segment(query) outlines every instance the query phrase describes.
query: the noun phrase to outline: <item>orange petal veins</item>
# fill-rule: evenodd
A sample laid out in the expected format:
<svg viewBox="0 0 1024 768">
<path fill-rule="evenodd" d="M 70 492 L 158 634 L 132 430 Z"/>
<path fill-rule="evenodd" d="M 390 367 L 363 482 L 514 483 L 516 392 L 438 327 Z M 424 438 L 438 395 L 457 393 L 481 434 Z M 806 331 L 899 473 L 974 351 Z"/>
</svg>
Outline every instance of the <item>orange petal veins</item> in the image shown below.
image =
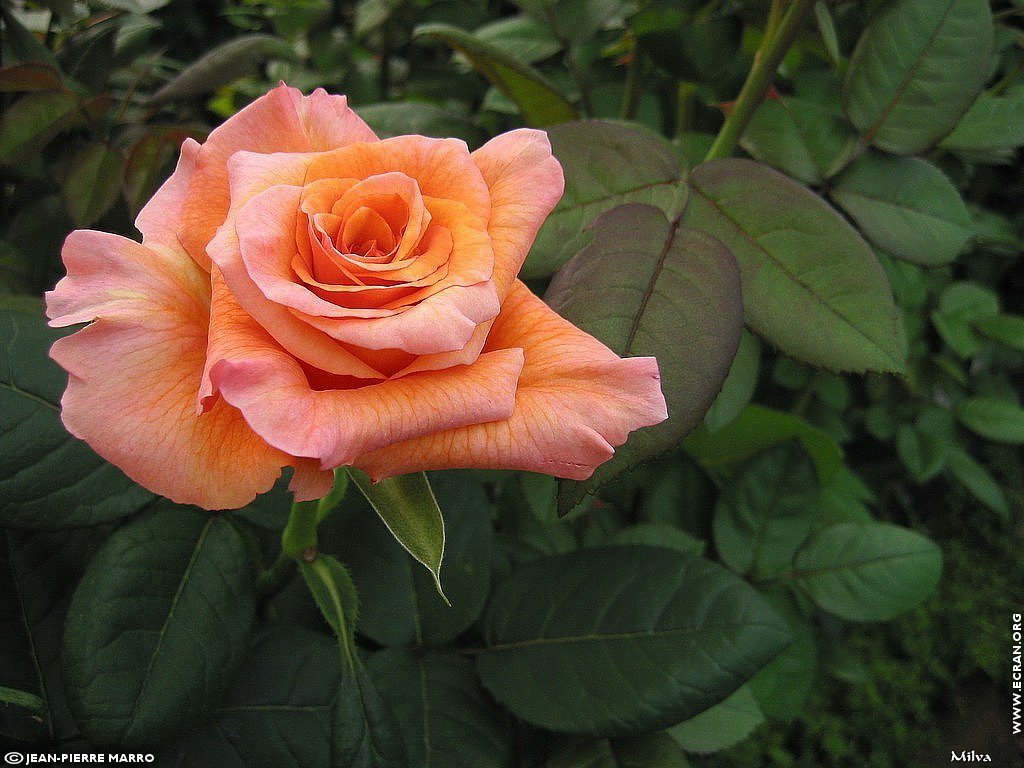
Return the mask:
<svg viewBox="0 0 1024 768">
<path fill-rule="evenodd" d="M 476 424 L 397 443 L 360 457 L 355 464 L 376 479 L 420 470 L 471 467 L 534 471 L 574 479 L 586 479 L 634 429 L 659 423 L 668 417 L 655 358 L 620 358 L 609 349 L 556 314 L 517 279 L 493 325 L 481 359 L 495 350 L 522 348 L 526 360 L 517 390 L 514 413 L 507 421 Z"/>
<path fill-rule="evenodd" d="M 317 498 L 330 490 L 331 478 L 307 461 L 293 459 L 260 439 L 235 409 L 222 401 L 197 418 L 194 404 L 205 361 L 210 278 L 182 251 L 146 247 L 121 237 L 92 231 L 76 231 L 68 237 L 62 254 L 69 273 L 46 298 L 52 325 L 61 326 L 94 320 L 90 326 L 54 343 L 50 356 L 69 373 L 69 384 L 62 400 L 62 418 L 69 431 L 86 442 L 140 484 L 179 503 L 193 503 L 208 509 L 239 508 L 272 486 L 285 465 L 297 467 L 292 486 L 300 498 Z"/>
</svg>

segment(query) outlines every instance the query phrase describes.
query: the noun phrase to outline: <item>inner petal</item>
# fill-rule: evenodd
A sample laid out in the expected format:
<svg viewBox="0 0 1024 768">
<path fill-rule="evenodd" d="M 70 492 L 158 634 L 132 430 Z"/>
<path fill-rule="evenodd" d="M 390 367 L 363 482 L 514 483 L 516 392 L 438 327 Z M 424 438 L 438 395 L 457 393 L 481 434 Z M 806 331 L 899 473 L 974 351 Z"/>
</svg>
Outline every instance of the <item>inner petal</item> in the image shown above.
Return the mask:
<svg viewBox="0 0 1024 768">
<path fill-rule="evenodd" d="M 391 254 L 396 246 L 396 237 L 391 225 L 378 211 L 371 207 L 364 206 L 357 209 L 345 219 L 343 228 L 335 241 L 341 249 L 347 253 L 371 257 Z"/>
</svg>

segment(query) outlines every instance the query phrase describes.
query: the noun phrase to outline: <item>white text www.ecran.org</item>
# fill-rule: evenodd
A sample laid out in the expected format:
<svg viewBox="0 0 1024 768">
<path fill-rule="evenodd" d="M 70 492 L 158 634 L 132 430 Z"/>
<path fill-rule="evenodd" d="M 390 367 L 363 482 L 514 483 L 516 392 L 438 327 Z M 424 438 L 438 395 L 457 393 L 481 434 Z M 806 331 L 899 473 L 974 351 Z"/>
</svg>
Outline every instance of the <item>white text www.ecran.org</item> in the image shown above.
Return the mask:
<svg viewBox="0 0 1024 768">
<path fill-rule="evenodd" d="M 1011 696 L 1012 700 L 1011 713 L 1012 730 L 1014 735 L 1019 735 L 1021 731 L 1021 701 L 1022 679 L 1022 614 L 1013 614 L 1011 636 L 1012 640 L 1011 653 Z"/>
</svg>

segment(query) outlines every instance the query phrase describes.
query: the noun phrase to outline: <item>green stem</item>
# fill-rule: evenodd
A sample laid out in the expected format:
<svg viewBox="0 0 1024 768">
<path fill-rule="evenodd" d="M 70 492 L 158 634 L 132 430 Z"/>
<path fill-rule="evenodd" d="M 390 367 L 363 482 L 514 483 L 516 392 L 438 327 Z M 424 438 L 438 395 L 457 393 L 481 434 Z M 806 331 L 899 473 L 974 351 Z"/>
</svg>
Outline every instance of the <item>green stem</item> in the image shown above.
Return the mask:
<svg viewBox="0 0 1024 768">
<path fill-rule="evenodd" d="M 634 39 L 631 57 L 627 66 L 625 92 L 620 111 L 620 117 L 625 120 L 631 120 L 635 118 L 640 101 L 642 77 L 640 76 L 641 64 L 641 53 Z"/>
<path fill-rule="evenodd" d="M 293 560 L 301 560 L 305 562 L 313 562 L 317 555 L 317 528 L 319 520 L 319 500 L 297 502 L 293 504 L 290 516 L 282 535 L 282 555 Z"/>
<path fill-rule="evenodd" d="M 677 139 L 682 137 L 690 126 L 690 117 L 692 113 L 694 102 L 694 96 L 697 91 L 697 84 L 687 81 L 679 81 L 677 89 L 677 107 L 675 135 Z"/>
<path fill-rule="evenodd" d="M 760 104 L 780 65 L 817 0 L 793 0 L 792 4 L 776 27 L 773 34 L 766 34 L 757 53 L 752 67 L 731 112 L 726 119 L 705 159 L 707 161 L 730 156 L 734 150 Z"/>
<path fill-rule="evenodd" d="M 282 551 L 272 565 L 258 576 L 255 585 L 257 596 L 262 600 L 278 593 L 285 588 L 294 576 L 296 569 L 296 561 Z"/>
</svg>

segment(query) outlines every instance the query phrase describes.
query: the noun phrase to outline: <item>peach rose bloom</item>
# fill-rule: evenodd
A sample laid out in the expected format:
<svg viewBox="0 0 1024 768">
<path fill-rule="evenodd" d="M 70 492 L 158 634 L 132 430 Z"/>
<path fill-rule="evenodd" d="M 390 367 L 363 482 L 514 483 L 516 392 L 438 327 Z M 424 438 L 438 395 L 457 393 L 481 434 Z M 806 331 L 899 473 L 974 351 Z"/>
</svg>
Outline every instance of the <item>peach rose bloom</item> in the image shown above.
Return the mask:
<svg viewBox="0 0 1024 768">
<path fill-rule="evenodd" d="M 175 501 L 215 509 L 240 507 L 271 487 L 285 466 L 294 468 L 290 486 L 300 501 L 328 493 L 336 466 L 355 465 L 377 479 L 418 470 L 465 467 L 522 469 L 575 479 L 587 478 L 633 430 L 668 417 L 654 358 L 623 359 L 554 313 L 516 277 L 539 227 L 563 193 L 563 175 L 543 131 L 521 129 L 498 136 L 472 154 L 461 140 L 405 136 L 380 141 L 342 98 L 318 90 L 308 97 L 282 84 L 215 129 L 204 144 L 185 141 L 176 170 L 137 217 L 142 243 L 98 231 L 74 231 L 63 246 L 67 275 L 46 298 L 52 326 L 90 325 L 55 343 L 50 354 L 70 375 L 61 413 L 67 429 L 144 486 Z"/>
</svg>

